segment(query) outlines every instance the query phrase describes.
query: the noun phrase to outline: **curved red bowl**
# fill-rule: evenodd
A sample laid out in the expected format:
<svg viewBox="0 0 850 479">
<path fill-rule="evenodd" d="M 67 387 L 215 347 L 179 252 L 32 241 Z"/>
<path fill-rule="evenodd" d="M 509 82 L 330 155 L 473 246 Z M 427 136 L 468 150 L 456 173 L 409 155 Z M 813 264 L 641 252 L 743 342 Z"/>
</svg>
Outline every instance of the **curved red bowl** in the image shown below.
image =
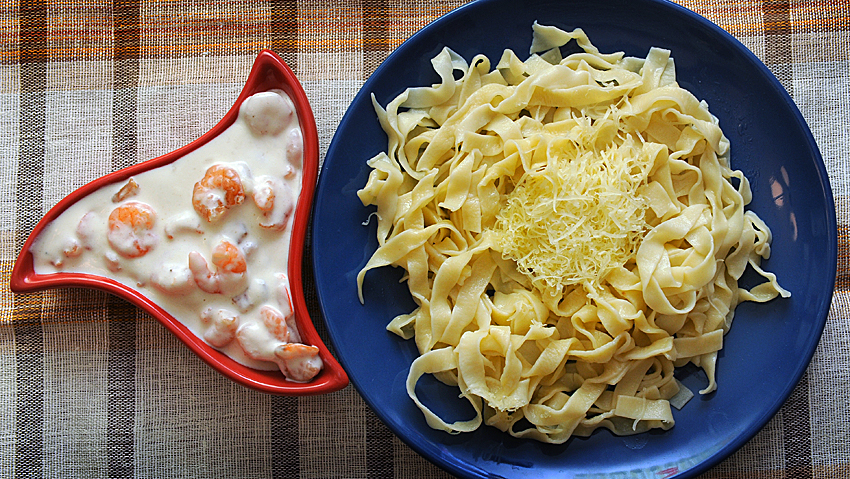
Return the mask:
<svg viewBox="0 0 850 479">
<path fill-rule="evenodd" d="M 21 293 L 60 287 L 78 287 L 98 289 L 114 294 L 145 310 L 157 319 L 205 362 L 223 375 L 244 386 L 268 393 L 282 395 L 314 395 L 332 392 L 344 388 L 349 378 L 321 340 L 310 318 L 304 297 L 301 271 L 304 244 L 318 172 L 318 138 L 314 117 L 303 89 L 292 71 L 280 57 L 265 49 L 257 57 L 244 87 L 234 105 L 219 123 L 203 136 L 188 145 L 165 155 L 112 173 L 93 181 L 71 193 L 52 208 L 35 227 L 24 245 L 11 274 L 10 287 L 13 292 Z M 304 150 L 302 187 L 294 218 L 289 257 L 288 272 L 297 324 L 304 342 L 318 347 L 325 366 L 320 374 L 307 384 L 287 380 L 279 371 L 263 371 L 246 367 L 210 346 L 194 334 L 183 324 L 141 293 L 111 279 L 95 275 L 75 273 L 38 274 L 34 271 L 32 254 L 30 248 L 34 240 L 48 224 L 68 208 L 82 198 L 106 185 L 124 182 L 133 175 L 171 163 L 202 146 L 221 133 L 236 121 L 241 103 L 252 94 L 278 88 L 286 92 L 294 102 L 303 134 Z"/>
</svg>

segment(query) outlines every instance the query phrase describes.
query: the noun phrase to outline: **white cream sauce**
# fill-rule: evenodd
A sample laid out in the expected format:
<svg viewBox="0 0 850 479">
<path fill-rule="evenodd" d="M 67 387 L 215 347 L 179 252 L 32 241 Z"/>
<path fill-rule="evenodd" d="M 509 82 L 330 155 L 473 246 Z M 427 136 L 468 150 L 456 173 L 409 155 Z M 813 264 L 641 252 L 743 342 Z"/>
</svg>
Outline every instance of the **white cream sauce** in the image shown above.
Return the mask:
<svg viewBox="0 0 850 479">
<path fill-rule="evenodd" d="M 203 339 L 243 365 L 258 369 L 279 369 L 291 379 L 308 380 L 288 372 L 306 361 L 312 369 L 321 368 L 321 360 L 314 354 L 300 355 L 289 369 L 282 358 L 293 356 L 292 347 L 277 356 L 273 353 L 288 343 L 301 342 L 292 316 L 287 269 L 294 211 L 301 190 L 303 155 L 302 133 L 291 101 L 284 92 L 276 90 L 253 95 L 243 102 L 236 122 L 211 141 L 170 164 L 135 175 L 129 182 L 104 186 L 70 207 L 44 229 L 32 246 L 35 271 L 40 274 L 63 272 L 87 273 L 111 278 L 144 294 Z M 213 165 L 224 165 L 236 171 L 244 189 L 244 199 L 211 221 L 193 205 L 193 188 Z M 245 273 L 224 273 L 214 265 L 213 251 L 223 242 L 230 242 L 245 259 Z M 151 227 L 134 230 L 127 220 L 108 226 L 111 213 L 120 207 L 136 208 L 140 202 L 154 214 Z M 283 339 L 277 337 L 259 312 L 264 306 L 274 308 L 288 332 Z M 228 189 L 213 186 L 194 198 L 209 209 L 225 198 Z M 190 254 L 194 255 L 196 265 L 206 263 L 214 278 L 201 278 L 190 269 Z"/>
</svg>

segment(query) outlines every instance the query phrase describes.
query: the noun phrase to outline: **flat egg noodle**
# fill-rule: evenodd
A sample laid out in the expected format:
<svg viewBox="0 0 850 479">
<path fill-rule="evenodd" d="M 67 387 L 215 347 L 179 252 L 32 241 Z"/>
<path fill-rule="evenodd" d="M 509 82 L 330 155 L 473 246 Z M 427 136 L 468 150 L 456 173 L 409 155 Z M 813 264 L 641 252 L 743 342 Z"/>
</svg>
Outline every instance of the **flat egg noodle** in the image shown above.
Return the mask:
<svg viewBox="0 0 850 479">
<path fill-rule="evenodd" d="M 581 29 L 568 32 L 534 23 L 531 56 L 524 61 L 507 49 L 493 69 L 488 58 L 478 55 L 468 62 L 446 47 L 431 61 L 441 83 L 407 89 L 384 108 L 372 97 L 379 120 L 388 137 L 388 149 L 367 162 L 373 170 L 359 196 L 364 205 L 376 205 L 378 249 L 356 277 L 359 296 L 368 270 L 391 265 L 402 268 L 417 309 L 392 319 L 387 329 L 415 343 L 421 355 L 411 364 L 406 390 L 433 428 L 453 433 L 468 432 L 486 424 L 515 435 L 558 444 L 601 428 L 623 435 L 674 426 L 669 400 L 680 392 L 673 370 L 690 362 L 706 371 L 708 383 L 702 394 L 714 391 L 717 356 L 739 301 L 765 301 L 790 295 L 760 263 L 770 255 L 771 230 L 746 206 L 752 198 L 747 177 L 729 167 L 729 143 L 707 105 L 676 84 L 674 62 L 667 50 L 652 48 L 644 59 L 599 53 Z M 425 373 L 457 388 L 476 413 L 471 419 L 446 423 L 418 399 L 415 385 Z M 749 290 L 739 288 L 738 281 L 748 266 L 767 280 Z M 574 40 L 583 51 L 562 57 L 559 48 Z"/>
</svg>

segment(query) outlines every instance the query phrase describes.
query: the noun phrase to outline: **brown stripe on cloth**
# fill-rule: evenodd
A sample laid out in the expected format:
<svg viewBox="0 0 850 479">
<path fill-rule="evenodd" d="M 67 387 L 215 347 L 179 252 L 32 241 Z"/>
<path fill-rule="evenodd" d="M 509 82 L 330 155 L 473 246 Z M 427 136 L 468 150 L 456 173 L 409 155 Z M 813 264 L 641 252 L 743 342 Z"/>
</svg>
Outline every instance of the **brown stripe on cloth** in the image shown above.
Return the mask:
<svg viewBox="0 0 850 479">
<path fill-rule="evenodd" d="M 60 9 L 53 5 L 51 15 L 51 26 L 49 31 L 50 41 L 45 56 L 53 62 L 62 62 L 97 61 L 110 56 L 110 46 L 104 33 L 112 33 L 112 20 L 108 12 L 109 5 L 100 5 L 96 2 L 64 2 Z"/>
<path fill-rule="evenodd" d="M 114 296 L 109 295 L 107 301 L 109 353 L 108 361 L 107 444 L 107 465 L 109 478 L 132 478 L 134 473 L 135 381 L 136 337 L 136 325 L 137 311 L 135 307 Z"/>
<path fill-rule="evenodd" d="M 299 436 L 300 438 L 299 401 L 297 397 L 273 397 L 270 422 L 271 434 L 271 450 L 275 452 L 272 457 L 272 465 L 273 479 L 286 479 L 299 476 L 301 471 Z M 322 340 L 329 348 L 333 352 L 320 312 L 312 267 L 311 244 L 311 236 L 309 228 L 305 240 L 305 249 L 302 259 L 302 286 L 309 315 L 317 330 Z"/>
<path fill-rule="evenodd" d="M 15 454 L 14 461 L 15 477 L 24 478 L 42 478 L 43 426 L 43 407 L 44 389 L 43 358 L 44 354 L 43 333 L 41 318 L 43 298 L 43 294 L 17 294 L 15 298 L 12 318 L 15 340 L 16 374 L 16 383 Z"/>
<path fill-rule="evenodd" d="M 364 64 L 363 71 L 364 75 L 370 75 L 381 63 L 387 56 L 391 50 L 390 41 L 390 12 L 387 0 L 364 0 L 362 4 L 362 47 L 364 55 L 363 60 Z"/>
<path fill-rule="evenodd" d="M 45 149 L 47 60 L 47 6 L 44 0 L 20 2 L 20 74 L 21 90 L 19 124 L 20 146 L 16 186 L 16 249 L 20 249 L 42 214 Z M 43 328 L 41 319 L 42 305 L 39 295 L 14 295 L 13 330 L 14 328 L 16 366 L 15 473 L 17 477 L 42 478 L 44 374 L 44 357 Z"/>
<path fill-rule="evenodd" d="M 850 291 L 850 227 L 843 225 L 838 225 L 838 269 L 835 281 L 835 287 L 836 291 Z M 846 214 L 846 207 L 850 206 L 850 202 L 842 200 L 839 196 L 835 201 L 836 213 L 840 219 L 842 214 Z"/>
<path fill-rule="evenodd" d="M 787 401 L 781 409 L 782 416 L 783 446 L 785 458 L 785 469 L 789 478 L 804 479 L 813 477 L 811 446 L 811 430 L 810 425 L 808 373 L 805 373 Z"/>
<path fill-rule="evenodd" d="M 283 58 L 283 59 L 293 71 L 297 73 L 298 36 L 299 30 L 297 0 L 270 0 L 269 3 L 271 12 L 270 31 L 270 43 L 269 48 Z"/>
<path fill-rule="evenodd" d="M 138 1 L 115 0 L 113 4 L 114 30 L 113 77 L 113 101 L 112 106 L 113 126 L 112 169 L 116 170 L 135 164 L 137 156 L 137 137 L 138 129 L 136 124 L 137 108 L 137 89 L 139 81 L 139 54 L 140 50 L 139 26 L 140 10 Z"/>
<path fill-rule="evenodd" d="M 808 375 L 804 374 L 800 381 L 782 408 L 783 447 L 785 455 L 786 469 L 790 477 L 803 479 L 812 477 L 811 432 L 809 412 L 809 390 Z M 765 42 L 765 62 L 789 93 L 793 95 L 793 65 L 791 7 L 789 0 L 764 0 L 762 4 L 764 14 Z"/>
<path fill-rule="evenodd" d="M 109 294 L 107 301 L 109 354 L 108 360 L 107 447 L 108 453 L 107 460 L 109 478 L 129 478 L 134 476 L 134 449 L 136 328 L 137 311 L 135 307 Z M 135 164 L 137 156 L 137 90 L 139 79 L 140 27 L 140 7 L 138 1 L 115 0 L 112 5 L 114 24 L 112 123 L 112 171 Z"/>
<path fill-rule="evenodd" d="M 393 433 L 381 421 L 370 408 L 366 408 L 366 452 L 368 477 L 384 478 L 394 477 Z"/>
<path fill-rule="evenodd" d="M 763 9 L 761 4 L 750 0 L 723 2 L 691 0 L 673 0 L 680 4 L 707 18 L 731 34 L 737 37 L 749 37 L 762 35 L 764 31 L 763 20 Z"/>
<path fill-rule="evenodd" d="M 838 259 L 836 283 L 835 288 L 840 291 L 850 291 L 850 227 L 839 225 L 837 233 L 838 243 L 837 259 Z M 842 205 L 843 203 L 840 198 L 836 199 L 838 214 L 842 214 Z"/>
<path fill-rule="evenodd" d="M 790 0 L 763 0 L 762 4 L 763 12 L 763 22 L 766 37 L 764 59 L 767 65 L 789 93 L 793 96 L 793 65 L 791 35 Z"/>
<path fill-rule="evenodd" d="M 272 477 L 276 479 L 288 479 L 300 476 L 300 453 L 299 444 L 298 397 L 272 396 L 271 403 L 270 426 L 270 441 Z"/>
<path fill-rule="evenodd" d="M 47 61 L 47 24 L 46 17 L 47 11 L 46 2 L 43 0 L 21 0 L 19 7 L 19 26 L 20 44 L 18 45 L 19 53 L 19 58 L 21 63 L 43 63 Z"/>
</svg>

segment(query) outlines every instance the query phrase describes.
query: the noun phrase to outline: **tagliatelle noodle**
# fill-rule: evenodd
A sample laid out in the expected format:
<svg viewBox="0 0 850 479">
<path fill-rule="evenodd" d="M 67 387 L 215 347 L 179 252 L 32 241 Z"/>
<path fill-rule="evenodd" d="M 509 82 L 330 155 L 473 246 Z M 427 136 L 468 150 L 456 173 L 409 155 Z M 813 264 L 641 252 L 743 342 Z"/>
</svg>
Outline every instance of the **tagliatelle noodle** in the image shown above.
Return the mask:
<svg viewBox="0 0 850 479">
<path fill-rule="evenodd" d="M 388 149 L 367 162 L 374 169 L 359 196 L 364 205 L 377 205 L 377 250 L 356 278 L 360 300 L 367 271 L 389 265 L 404 268 L 406 282 L 418 308 L 391 320 L 387 329 L 406 339 L 413 339 L 421 355 L 411 365 L 406 388 L 431 427 L 453 433 L 475 430 L 483 423 L 515 435 L 558 444 L 603 427 L 621 435 L 674 426 L 669 400 L 680 391 L 672 371 L 690 362 L 703 369 L 709 381 L 702 393 L 714 391 L 716 358 L 739 301 L 765 301 L 790 295 L 759 263 L 770 255 L 770 229 L 745 206 L 752 200 L 747 178 L 729 167 L 729 143 L 705 104 L 676 84 L 674 63 L 668 51 L 653 47 L 644 59 L 599 53 L 581 29 L 570 32 L 535 24 L 531 56 L 523 62 L 508 49 L 493 70 L 485 55 L 467 62 L 447 47 L 431 61 L 442 82 L 433 86 L 409 88 L 385 107 L 372 100 L 388 140 Z M 477 414 L 469 420 L 446 423 L 417 398 L 416 383 L 426 373 L 458 388 Z M 749 290 L 739 288 L 738 281 L 748 264 L 767 281 Z M 574 40 L 583 51 L 562 58 L 559 48 Z"/>
</svg>

